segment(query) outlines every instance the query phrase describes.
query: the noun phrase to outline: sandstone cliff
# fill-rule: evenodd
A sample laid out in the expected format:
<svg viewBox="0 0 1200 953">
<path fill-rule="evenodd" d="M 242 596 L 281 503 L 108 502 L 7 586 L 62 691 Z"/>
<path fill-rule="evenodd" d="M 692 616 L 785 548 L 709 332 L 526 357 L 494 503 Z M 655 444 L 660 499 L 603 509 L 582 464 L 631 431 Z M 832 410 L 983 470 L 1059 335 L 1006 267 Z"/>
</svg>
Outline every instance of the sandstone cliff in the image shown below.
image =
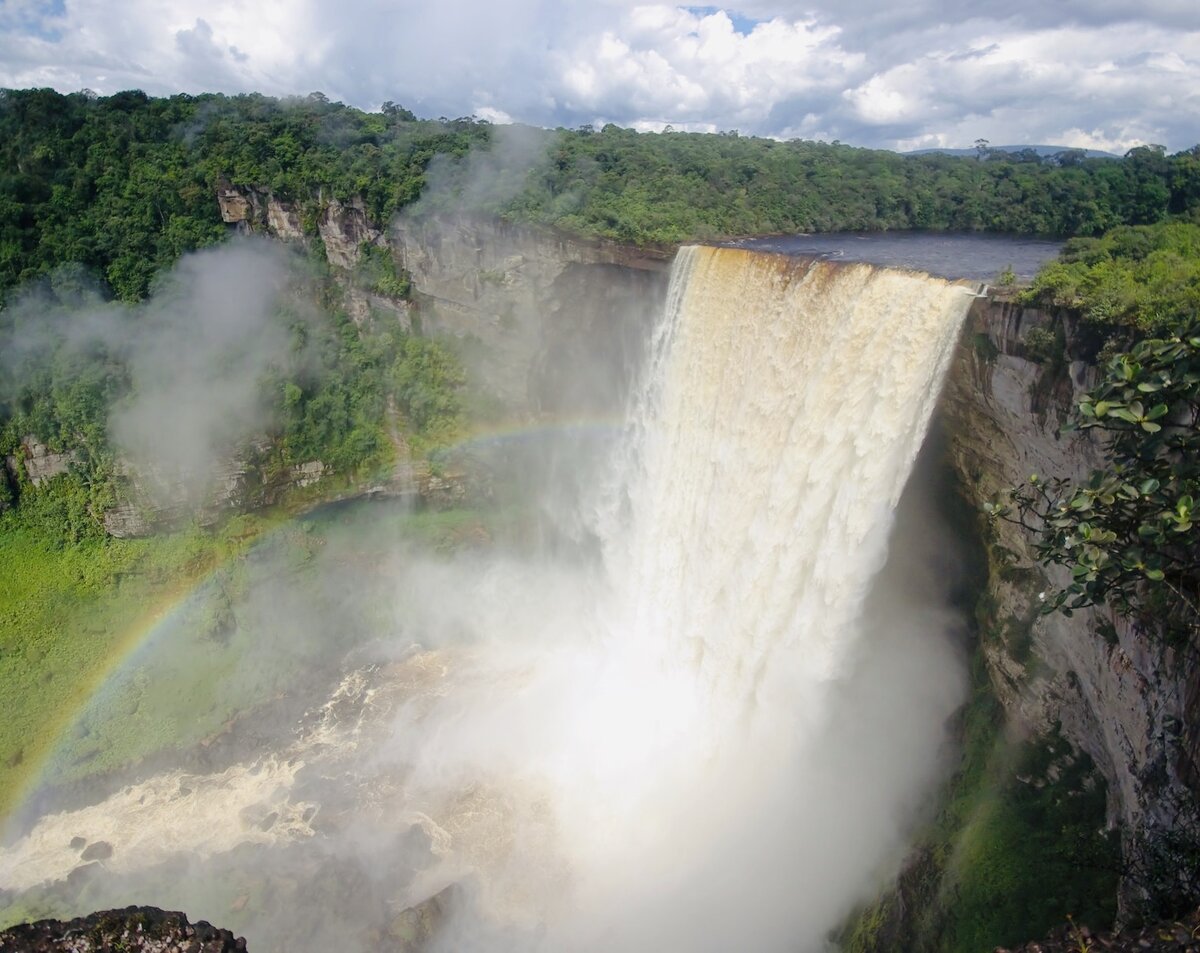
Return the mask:
<svg viewBox="0 0 1200 953">
<path fill-rule="evenodd" d="M 391 233 L 391 247 L 399 265 L 410 275 L 424 333 L 453 337 L 464 343 L 471 369 L 477 380 L 517 413 L 603 412 L 624 389 L 625 377 L 635 366 L 648 328 L 661 308 L 669 262 L 665 249 L 643 250 L 567 237 L 560 234 L 463 216 L 413 223 L 400 220 Z"/>
<path fill-rule="evenodd" d="M 327 261 L 343 288 L 345 308 L 360 326 L 374 314 L 390 315 L 404 327 L 457 341 L 477 385 L 517 415 L 604 411 L 634 364 L 646 328 L 660 307 L 673 248 L 638 248 L 466 215 L 397 220 L 390 228 L 369 220 L 360 201 L 318 200 L 316 219 L 306 230 L 300 206 L 263 189 L 223 185 L 217 196 L 223 220 L 241 230 L 263 232 L 286 241 L 307 243 L 320 238 Z M 386 249 L 398 270 L 410 279 L 412 304 L 364 288 L 354 275 L 364 244 Z"/>
<path fill-rule="evenodd" d="M 1037 567 L 1026 531 L 1001 520 L 987 530 L 988 578 L 981 642 L 993 688 L 1015 728 L 1032 736 L 1057 729 L 1078 749 L 1089 754 L 1107 780 L 1109 823 L 1121 833 L 1127 859 L 1160 841 L 1162 833 L 1189 821 L 1195 798 L 1188 785 L 1196 712 L 1191 711 L 1182 667 L 1171 651 L 1104 609 L 1078 611 L 1072 616 L 1039 614 L 1041 594 L 1067 582 L 1066 570 Z M 1088 434 L 1064 431 L 1079 397 L 1095 382 L 1097 341 L 1068 317 L 1051 315 L 998 298 L 979 302 L 970 315 L 943 400 L 953 462 L 972 505 L 978 507 L 1032 475 L 1081 477 L 1100 462 L 1100 446 Z M 1028 345 L 1031 329 L 1051 331 L 1059 345 L 1049 356 Z M 1138 885 L 1126 880 L 1123 900 L 1136 906 Z"/>
</svg>

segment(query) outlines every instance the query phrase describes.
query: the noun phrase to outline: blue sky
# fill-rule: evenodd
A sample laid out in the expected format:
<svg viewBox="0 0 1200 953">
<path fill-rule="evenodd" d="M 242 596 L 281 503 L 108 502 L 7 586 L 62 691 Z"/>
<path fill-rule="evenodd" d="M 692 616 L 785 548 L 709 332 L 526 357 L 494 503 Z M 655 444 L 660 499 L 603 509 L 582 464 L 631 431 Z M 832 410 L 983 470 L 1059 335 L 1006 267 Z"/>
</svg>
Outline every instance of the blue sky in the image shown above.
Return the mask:
<svg viewBox="0 0 1200 953">
<path fill-rule="evenodd" d="M 255 90 L 280 96 L 320 90 L 330 97 L 368 109 L 392 99 L 425 116 L 470 114 L 551 126 L 612 122 L 641 129 L 730 130 L 787 138 L 812 138 L 891 148 L 969 146 L 980 137 L 996 143 L 1038 142 L 1123 151 L 1135 145 L 1160 142 L 1173 152 L 1200 142 L 1200 4 L 1192 0 L 908 0 L 745 0 L 736 8 L 604 0 L 402 0 L 390 3 L 341 0 L 0 0 L 0 85 L 112 92 L 137 87 L 152 93 Z"/>
</svg>

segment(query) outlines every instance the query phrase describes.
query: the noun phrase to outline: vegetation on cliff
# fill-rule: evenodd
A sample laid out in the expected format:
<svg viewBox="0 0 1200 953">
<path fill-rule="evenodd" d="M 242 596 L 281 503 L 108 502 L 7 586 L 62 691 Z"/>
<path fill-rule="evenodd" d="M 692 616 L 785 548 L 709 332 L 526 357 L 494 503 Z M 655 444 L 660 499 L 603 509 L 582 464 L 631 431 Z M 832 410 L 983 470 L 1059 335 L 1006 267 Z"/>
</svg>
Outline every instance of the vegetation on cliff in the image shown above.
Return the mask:
<svg viewBox="0 0 1200 953">
<path fill-rule="evenodd" d="M 1042 612 L 1067 614 L 1096 605 L 1107 610 L 1096 616 L 1094 637 L 1117 643 L 1117 626 L 1125 623 L 1164 648 L 1163 661 L 1182 681 L 1193 679 L 1200 624 L 1200 537 L 1195 508 L 1200 497 L 1200 223 L 1175 220 L 1148 227 L 1115 229 L 1098 239 L 1068 243 L 1060 260 L 1045 267 L 1025 299 L 1066 310 L 1059 318 L 1078 322 L 1078 335 L 1105 342 L 1099 353 L 1099 379 L 1080 399 L 1070 428 L 1092 433 L 1102 451 L 1102 464 L 1081 481 L 1058 474 L 1035 474 L 986 507 L 992 517 L 1017 521 L 1029 532 L 1035 557 L 1046 566 L 1060 567 L 1060 583 L 1042 591 Z M 1197 784 L 1195 699 L 1185 695 L 1182 720 L 1171 718 L 1160 741 L 1163 794 L 1154 808 L 1169 821 L 1150 822 L 1144 830 L 1126 831 L 1122 873 L 1130 914 L 1151 918 L 1178 916 L 1193 908 L 1200 891 L 1200 820 L 1192 794 Z M 1061 360 L 1062 334 L 1056 340 L 1057 355 L 1038 352 L 1041 359 Z M 1168 776 L 1178 776 L 1181 787 L 1167 785 Z"/>
<path fill-rule="evenodd" d="M 1176 324 L 1165 336 L 1146 338 L 1107 361 L 1101 382 L 1080 401 L 1077 427 L 1103 436 L 1107 464 L 1081 486 L 1058 476 L 1031 475 L 1029 482 L 1013 491 L 1017 512 L 1036 535 L 1036 554 L 1041 561 L 1070 569 L 1072 583 L 1047 597 L 1046 610 L 1070 611 L 1104 603 L 1182 647 L 1194 642 L 1200 619 L 1200 541 L 1197 537 L 1195 505 L 1200 496 L 1200 323 Z"/>
<path fill-rule="evenodd" d="M 1117 228 L 1096 239 L 1078 239 L 1066 244 L 1060 259 L 1043 267 L 1024 300 L 1063 308 L 1106 337 L 1100 381 L 1079 401 L 1074 428 L 1093 432 L 1103 443 L 1105 463 L 1081 485 L 1055 474 L 1032 474 L 1028 483 L 1013 489 L 1011 502 L 991 506 L 992 517 L 1020 518 L 1035 536 L 1038 559 L 1070 569 L 1072 582 L 1046 598 L 1046 612 L 1105 604 L 1179 645 L 1194 645 L 1200 628 L 1200 540 L 1193 507 L 1200 498 L 1200 223 L 1172 219 L 1154 226 Z"/>
</svg>

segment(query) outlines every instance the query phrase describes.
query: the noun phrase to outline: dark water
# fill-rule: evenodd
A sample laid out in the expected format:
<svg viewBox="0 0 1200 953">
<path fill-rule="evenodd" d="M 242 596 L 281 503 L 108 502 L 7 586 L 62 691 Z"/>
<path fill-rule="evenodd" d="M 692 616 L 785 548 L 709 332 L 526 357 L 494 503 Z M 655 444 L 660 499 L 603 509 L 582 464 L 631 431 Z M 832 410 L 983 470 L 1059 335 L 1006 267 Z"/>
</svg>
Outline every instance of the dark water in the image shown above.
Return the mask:
<svg viewBox="0 0 1200 953">
<path fill-rule="evenodd" d="M 859 261 L 874 264 L 918 270 L 946 278 L 963 278 L 994 283 L 1006 268 L 1011 267 L 1019 280 L 1029 281 L 1044 262 L 1054 257 L 1061 246 L 1061 242 L 1004 236 L 955 233 L 893 232 L 889 233 L 834 233 L 750 239 L 732 243 L 738 247 L 830 260 Z"/>
</svg>

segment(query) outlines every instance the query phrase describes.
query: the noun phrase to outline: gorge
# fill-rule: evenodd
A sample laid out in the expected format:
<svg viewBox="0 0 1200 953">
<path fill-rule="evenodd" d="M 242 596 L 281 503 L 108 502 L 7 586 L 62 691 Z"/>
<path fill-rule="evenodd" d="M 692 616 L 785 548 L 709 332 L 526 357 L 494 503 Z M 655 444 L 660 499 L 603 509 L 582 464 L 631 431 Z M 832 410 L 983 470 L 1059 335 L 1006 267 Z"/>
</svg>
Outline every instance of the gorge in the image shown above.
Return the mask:
<svg viewBox="0 0 1200 953">
<path fill-rule="evenodd" d="M 898 861 L 928 798 L 951 767 L 951 717 L 966 693 L 962 617 L 948 603 L 948 534 L 916 487 L 881 577 L 891 516 L 931 420 L 944 432 L 961 491 L 976 505 L 1033 466 L 1085 467 L 1088 453 L 1057 435 L 1073 388 L 1086 384 L 1086 362 L 1052 367 L 1029 359 L 1022 337 L 1052 319 L 976 295 L 977 286 L 861 265 L 817 264 L 743 251 L 690 248 L 679 252 L 669 289 L 663 256 L 468 219 L 402 228 L 391 237 L 346 227 L 344 213 L 320 231 L 331 266 L 353 266 L 363 241 L 383 243 L 410 276 L 424 332 L 479 337 L 477 375 L 526 414 L 587 419 L 633 408 L 596 443 L 554 433 L 533 450 L 543 519 L 577 548 L 476 553 L 444 560 L 384 541 L 383 616 L 335 662 L 344 669 L 325 703 L 255 739 L 251 759 L 228 752 L 216 771 L 137 772 L 98 804 L 81 806 L 64 793 L 23 814 L 0 861 L 5 889 L 60 881 L 75 912 L 134 901 L 182 907 L 248 934 L 253 949 L 408 938 L 492 947 L 729 949 L 753 926 L 758 949 L 818 947 Z M 1107 783 L 1109 820 L 1134 836 L 1150 822 L 1144 808 L 1186 788 L 1178 773 L 1154 773 L 1166 724 L 1186 721 L 1185 698 L 1150 645 L 1126 628 L 1114 646 L 1092 636 L 1087 618 L 1038 620 L 1027 546 L 1014 535 L 992 543 L 981 649 L 993 687 L 1017 727 L 1036 736 L 1053 728 L 1094 760 Z M 361 300 L 360 320 L 413 319 L 409 305 Z"/>
</svg>

